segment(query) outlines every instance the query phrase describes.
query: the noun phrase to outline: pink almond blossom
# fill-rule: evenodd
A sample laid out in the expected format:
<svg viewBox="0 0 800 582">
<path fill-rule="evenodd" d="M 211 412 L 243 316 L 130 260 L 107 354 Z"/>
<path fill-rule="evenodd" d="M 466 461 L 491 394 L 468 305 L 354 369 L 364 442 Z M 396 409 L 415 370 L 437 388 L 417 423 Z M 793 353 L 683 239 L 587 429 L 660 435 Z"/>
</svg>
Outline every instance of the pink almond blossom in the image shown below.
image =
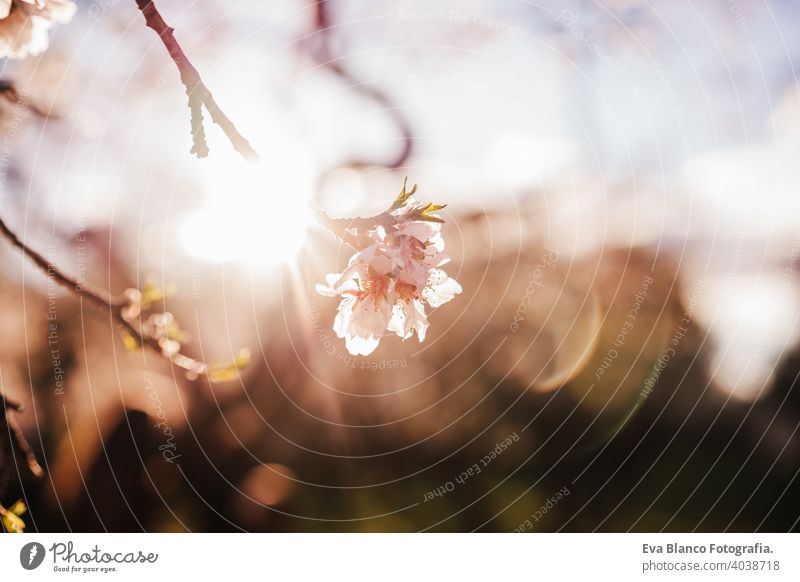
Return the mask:
<svg viewBox="0 0 800 582">
<path fill-rule="evenodd" d="M 450 260 L 443 252 L 444 242 L 440 231 L 443 220 L 433 213 L 443 205 L 419 204 L 411 197 L 415 189 L 406 194 L 405 187 L 389 211 L 370 220 L 358 219 L 359 226 L 348 233 L 363 247 L 352 256 L 345 271 L 339 274 L 328 274 L 326 285 L 317 285 L 317 291 L 324 296 L 340 296 L 341 300 L 333 328 L 339 338 L 345 339 L 346 347 L 351 354 L 367 356 L 378 347 L 380 339 L 388 333 L 394 333 L 405 340 L 416 333 L 420 342 L 424 340 L 428 326 L 426 305 L 435 308 L 445 304 L 462 291 L 461 286 L 440 268 Z"/>
<path fill-rule="evenodd" d="M 56 23 L 66 23 L 70 21 L 76 12 L 76 4 L 71 0 L 0 0 L 0 57 L 21 58 L 38 55 L 47 49 L 49 41 L 49 31 Z"/>
</svg>

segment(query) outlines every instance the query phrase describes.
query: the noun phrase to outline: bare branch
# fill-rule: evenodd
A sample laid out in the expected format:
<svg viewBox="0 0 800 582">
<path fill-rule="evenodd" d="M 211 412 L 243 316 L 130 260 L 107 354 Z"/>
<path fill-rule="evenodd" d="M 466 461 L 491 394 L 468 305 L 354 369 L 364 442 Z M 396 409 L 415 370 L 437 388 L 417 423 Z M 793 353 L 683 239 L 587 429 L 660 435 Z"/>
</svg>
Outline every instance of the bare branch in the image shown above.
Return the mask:
<svg viewBox="0 0 800 582">
<path fill-rule="evenodd" d="M 72 277 L 64 273 L 51 264 L 44 256 L 27 246 L 14 232 L 9 229 L 4 220 L 0 219 L 0 231 L 13 245 L 19 249 L 46 275 L 51 276 L 61 285 L 98 306 L 110 308 L 118 306 L 110 295 L 89 285 L 80 283 Z"/>
<path fill-rule="evenodd" d="M 417 191 L 418 186 L 414 184 L 411 190 L 407 190 L 408 178 L 405 177 L 401 191 L 391 206 L 385 212 L 369 217 L 339 218 L 333 218 L 315 204 L 313 208 L 313 213 L 318 224 L 329 231 L 343 242 L 358 251 L 364 248 L 371 243 L 368 232 L 376 227 L 381 226 L 388 230 L 398 222 L 391 212 L 404 206 Z M 432 219 L 428 216 L 427 221 Z"/>
<path fill-rule="evenodd" d="M 43 118 L 50 118 L 51 114 L 45 111 L 35 104 L 29 101 L 19 92 L 11 81 L 5 80 L 0 80 L 0 94 L 10 102 L 22 106 L 38 117 Z"/>
<path fill-rule="evenodd" d="M 395 158 L 383 163 L 367 160 L 354 159 L 342 165 L 354 168 L 361 168 L 369 166 L 380 165 L 390 169 L 396 169 L 402 167 L 412 154 L 414 142 L 413 133 L 409 122 L 388 95 L 374 86 L 363 83 L 350 73 L 332 53 L 330 36 L 333 26 L 330 19 L 328 0 L 317 0 L 315 15 L 315 29 L 319 42 L 314 53 L 315 58 L 344 81 L 379 104 L 398 128 L 402 141 L 402 148 Z"/>
<path fill-rule="evenodd" d="M 42 468 L 39 464 L 33 451 L 26 439 L 19 425 L 14 417 L 14 412 L 22 412 L 22 406 L 18 403 L 10 399 L 0 392 L 0 400 L 3 410 L 3 418 L 14 441 L 17 447 L 22 454 L 30 471 L 34 477 L 39 478 L 44 477 L 44 472 Z"/>
<path fill-rule="evenodd" d="M 179 71 L 181 81 L 185 87 L 189 102 L 193 143 L 192 153 L 201 158 L 208 155 L 209 149 L 206 142 L 202 109 L 204 107 L 209 113 L 213 122 L 220 126 L 237 152 L 247 159 L 257 159 L 258 155 L 247 140 L 240 133 L 234 124 L 220 108 L 210 91 L 203 82 L 199 73 L 182 50 L 174 35 L 174 29 L 166 23 L 152 0 L 136 0 L 137 6 L 144 16 L 147 26 L 157 33 Z"/>
</svg>

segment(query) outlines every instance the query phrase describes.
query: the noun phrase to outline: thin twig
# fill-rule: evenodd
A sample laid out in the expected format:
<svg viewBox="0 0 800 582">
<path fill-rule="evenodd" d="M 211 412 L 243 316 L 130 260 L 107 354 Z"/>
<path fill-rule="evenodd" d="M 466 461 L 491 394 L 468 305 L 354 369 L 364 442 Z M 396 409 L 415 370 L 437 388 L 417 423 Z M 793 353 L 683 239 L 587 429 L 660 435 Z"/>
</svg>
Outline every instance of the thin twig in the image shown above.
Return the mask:
<svg viewBox="0 0 800 582">
<path fill-rule="evenodd" d="M 326 212 L 315 205 L 312 210 L 314 214 L 317 223 L 343 242 L 355 250 L 361 250 L 366 242 L 363 240 L 365 232 L 375 227 L 378 216 L 372 217 L 336 218 L 329 216 Z"/>
<path fill-rule="evenodd" d="M 43 273 L 52 278 L 62 286 L 78 296 L 101 308 L 109 311 L 114 321 L 122 327 L 135 341 L 137 345 L 149 347 L 194 377 L 207 374 L 209 368 L 203 363 L 195 360 L 181 353 L 165 354 L 157 336 L 143 333 L 132 321 L 137 318 L 140 312 L 136 311 L 136 318 L 125 316 L 126 309 L 130 308 L 131 302 L 130 298 L 117 298 L 100 289 L 94 287 L 85 283 L 79 283 L 76 279 L 60 270 L 43 256 L 25 243 L 0 219 L 0 233 L 4 236 L 39 268 Z"/>
<path fill-rule="evenodd" d="M 258 155 L 247 140 L 240 133 L 234 124 L 221 109 L 204 83 L 199 73 L 188 58 L 174 36 L 174 29 L 166 23 L 152 0 L 136 0 L 137 6 L 144 16 L 147 26 L 155 31 L 158 35 L 178 69 L 181 80 L 186 90 L 189 102 L 193 143 L 192 153 L 202 158 L 208 155 L 209 150 L 205 137 L 202 108 L 204 107 L 209 113 L 213 122 L 220 126 L 237 152 L 247 159 L 257 159 Z"/>
<path fill-rule="evenodd" d="M 369 232 L 377 227 L 383 227 L 387 232 L 397 223 L 397 219 L 391 212 L 405 205 L 417 191 L 417 184 L 414 184 L 411 190 L 407 190 L 408 178 L 404 179 L 402 190 L 392 205 L 386 210 L 376 215 L 368 217 L 338 218 L 333 218 L 315 204 L 312 211 L 318 224 L 325 228 L 342 241 L 357 251 L 361 250 L 371 243 Z"/>
<path fill-rule="evenodd" d="M 34 477 L 39 478 L 44 477 L 44 472 L 42 468 L 39 464 L 33 451 L 14 416 L 14 412 L 22 412 L 22 406 L 18 403 L 10 399 L 0 392 L 0 403 L 2 403 L 4 421 L 7 426 L 17 447 L 22 454 L 30 471 Z"/>
<path fill-rule="evenodd" d="M 41 118 L 50 118 L 51 114 L 42 109 L 35 104 L 30 102 L 19 92 L 11 81 L 5 80 L 0 80 L 0 94 L 10 102 L 21 106 L 37 116 Z"/>
<path fill-rule="evenodd" d="M 410 124 L 388 95 L 374 86 L 366 84 L 360 81 L 342 65 L 340 61 L 332 55 L 330 35 L 333 28 L 329 12 L 329 2 L 325 0 L 318 0 L 315 12 L 315 29 L 318 39 L 314 55 L 318 62 L 333 72 L 348 84 L 360 91 L 380 105 L 385 112 L 389 115 L 398 128 L 402 141 L 402 148 L 394 158 L 384 163 L 367 160 L 354 159 L 342 165 L 346 167 L 359 168 L 377 165 L 381 165 L 393 170 L 402 167 L 412 154 L 414 137 Z"/>
<path fill-rule="evenodd" d="M 338 59 L 334 58 L 331 48 L 331 31 L 333 27 L 329 12 L 329 2 L 325 0 L 318 0 L 316 4 L 314 24 L 317 42 L 312 53 L 318 62 L 340 77 L 343 81 L 379 104 L 397 126 L 402 140 L 402 148 L 394 158 L 383 163 L 357 158 L 342 163 L 337 167 L 347 167 L 357 169 L 377 165 L 381 165 L 389 169 L 396 169 L 402 167 L 412 154 L 414 145 L 413 131 L 408 121 L 388 95 L 375 87 L 361 82 L 345 68 Z M 354 249 L 359 250 L 358 235 L 352 235 L 349 230 L 361 231 L 364 227 L 368 228 L 374 224 L 374 218 L 333 218 L 314 204 L 314 211 L 318 223 Z M 319 180 L 321 184 L 335 167 L 323 174 Z"/>
<path fill-rule="evenodd" d="M 4 411 L 23 411 L 23 406 L 19 403 L 6 396 L 0 390 L 0 402 Z"/>
<path fill-rule="evenodd" d="M 113 298 L 106 292 L 85 283 L 80 283 L 72 277 L 64 273 L 39 253 L 26 245 L 14 232 L 9 229 L 4 220 L 0 219 L 0 231 L 12 244 L 23 252 L 45 274 L 52 277 L 61 285 L 69 289 L 78 295 L 101 307 L 113 308 L 122 306 L 121 302 Z"/>
</svg>

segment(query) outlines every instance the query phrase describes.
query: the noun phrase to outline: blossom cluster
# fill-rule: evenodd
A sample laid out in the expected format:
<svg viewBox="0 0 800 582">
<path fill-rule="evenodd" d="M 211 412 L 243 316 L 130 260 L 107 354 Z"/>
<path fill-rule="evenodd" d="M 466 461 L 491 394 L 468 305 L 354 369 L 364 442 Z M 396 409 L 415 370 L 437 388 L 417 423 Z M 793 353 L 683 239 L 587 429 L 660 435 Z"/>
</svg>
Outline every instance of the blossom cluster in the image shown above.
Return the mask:
<svg viewBox="0 0 800 582">
<path fill-rule="evenodd" d="M 70 0 L 0 0 L 0 57 L 21 58 L 38 55 L 47 49 L 49 41 L 49 30 L 57 23 L 65 23 L 70 21 L 76 12 L 76 5 Z"/>
<path fill-rule="evenodd" d="M 404 339 L 417 335 L 420 342 L 424 340 L 428 327 L 426 305 L 435 308 L 447 303 L 463 290 L 441 267 L 450 260 L 444 253 L 444 243 L 441 233 L 442 218 L 436 214 L 444 205 L 417 202 L 413 197 L 417 186 L 408 192 L 404 183 L 402 191 L 388 211 L 369 219 L 357 219 L 344 233 L 358 251 L 351 257 L 344 272 L 327 274 L 325 285 L 317 285 L 317 291 L 322 295 L 341 298 L 333 328 L 338 337 L 345 340 L 347 350 L 354 355 L 369 355 L 378 347 L 381 337 L 393 333 Z"/>
</svg>

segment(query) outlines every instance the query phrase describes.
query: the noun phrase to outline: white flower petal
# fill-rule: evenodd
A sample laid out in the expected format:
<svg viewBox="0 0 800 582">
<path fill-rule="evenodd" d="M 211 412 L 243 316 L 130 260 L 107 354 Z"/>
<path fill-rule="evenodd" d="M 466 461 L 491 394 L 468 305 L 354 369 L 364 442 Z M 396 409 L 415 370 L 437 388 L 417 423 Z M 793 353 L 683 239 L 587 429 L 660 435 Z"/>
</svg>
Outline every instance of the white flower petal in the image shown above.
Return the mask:
<svg viewBox="0 0 800 582">
<path fill-rule="evenodd" d="M 405 312 L 407 303 L 401 302 L 394 305 L 391 318 L 387 326 L 388 332 L 389 330 L 405 340 L 408 336 L 406 325 L 407 317 Z"/>
<path fill-rule="evenodd" d="M 315 289 L 318 294 L 329 297 L 334 297 L 340 294 L 330 286 L 320 284 L 316 284 Z"/>
<path fill-rule="evenodd" d="M 48 32 L 57 22 L 66 23 L 75 15 L 76 5 L 70 0 L 24 0 L 24 4 L 18 1 L 0 0 L 0 57 L 22 58 L 42 53 L 48 46 Z"/>
<path fill-rule="evenodd" d="M 392 257 L 380 254 L 374 257 L 370 263 L 370 265 L 376 273 L 381 274 L 387 274 L 392 272 L 394 268 L 394 262 Z"/>
<path fill-rule="evenodd" d="M 424 305 L 421 301 L 417 300 L 411 301 L 401 301 L 394 306 L 392 317 L 387 328 L 396 334 L 404 340 L 409 338 L 416 332 L 420 341 L 424 340 L 428 326 L 428 323 Z"/>
<path fill-rule="evenodd" d="M 411 236 L 424 243 L 432 239 L 439 233 L 440 227 L 439 223 L 419 222 L 404 222 L 399 225 L 397 234 Z"/>
<path fill-rule="evenodd" d="M 359 264 L 348 267 L 342 274 L 331 273 L 326 276 L 327 285 L 316 284 L 315 288 L 318 293 L 324 296 L 334 296 L 351 291 L 355 291 L 359 289 L 358 285 L 354 278 L 359 277 L 362 266 Z"/>
<path fill-rule="evenodd" d="M 339 338 L 347 338 L 350 334 L 352 317 L 353 313 L 353 307 L 355 303 L 355 297 L 348 296 L 343 298 L 338 307 L 337 314 L 333 325 L 333 329 Z"/>
<path fill-rule="evenodd" d="M 357 331 L 357 335 L 382 335 L 386 330 L 392 315 L 392 304 L 384 298 L 376 299 L 372 296 L 368 296 L 356 302 L 352 310 L 352 314 L 351 328 Z"/>
<path fill-rule="evenodd" d="M 369 264 L 372 259 L 373 259 L 378 248 L 377 244 L 373 243 L 362 250 L 353 255 L 350 259 L 348 265 L 353 266 L 359 264 Z"/>
<path fill-rule="evenodd" d="M 409 319 L 410 332 L 416 331 L 419 342 L 423 342 L 429 325 L 425 311 L 425 307 L 421 301 L 416 300 L 412 301 L 413 305 Z"/>
<path fill-rule="evenodd" d="M 373 336 L 366 337 L 364 338 L 356 336 L 349 336 L 345 338 L 346 348 L 351 355 L 369 356 L 379 345 L 380 338 Z"/>
<path fill-rule="evenodd" d="M 447 255 L 443 253 L 437 253 L 430 256 L 430 263 L 431 268 L 437 268 L 442 266 L 450 262 L 451 258 Z"/>
<path fill-rule="evenodd" d="M 426 303 L 435 308 L 451 300 L 462 291 L 462 287 L 439 268 L 450 260 L 444 252 L 444 241 L 441 234 L 441 223 L 421 221 L 419 212 L 427 206 L 408 199 L 403 207 L 391 212 L 392 221 L 383 216 L 373 228 L 350 233 L 366 246 L 351 257 L 344 273 L 327 275 L 326 285 L 316 285 L 317 292 L 329 296 L 342 296 L 334 325 L 337 336 L 344 339 L 349 353 L 357 355 L 368 355 L 374 351 L 385 334 L 393 333 L 406 340 L 416 333 L 420 342 L 424 340 L 429 326 L 426 311 Z"/>
<path fill-rule="evenodd" d="M 450 301 L 458 294 L 462 293 L 462 287 L 453 279 L 446 276 L 443 281 L 438 274 L 436 278 L 432 277 L 431 281 L 428 286 L 423 291 L 423 296 L 431 307 L 438 307 Z M 444 273 L 442 270 L 438 273 Z"/>
</svg>

